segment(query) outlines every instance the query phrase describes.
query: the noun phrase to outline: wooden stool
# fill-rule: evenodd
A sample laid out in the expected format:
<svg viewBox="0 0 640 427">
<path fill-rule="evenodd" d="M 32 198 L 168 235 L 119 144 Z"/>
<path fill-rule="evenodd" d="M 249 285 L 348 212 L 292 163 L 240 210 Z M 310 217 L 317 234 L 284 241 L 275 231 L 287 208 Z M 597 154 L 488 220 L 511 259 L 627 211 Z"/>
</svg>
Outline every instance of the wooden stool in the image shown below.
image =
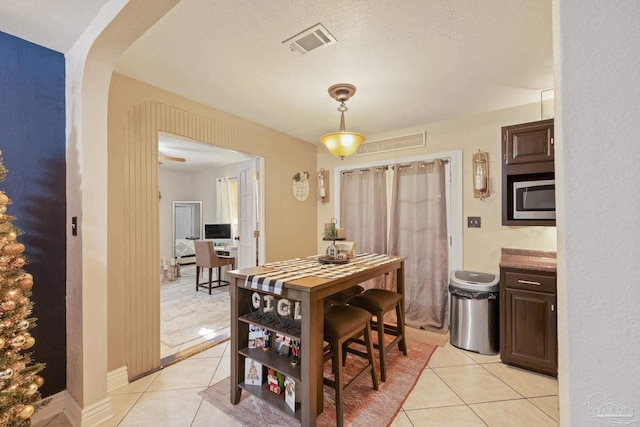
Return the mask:
<svg viewBox="0 0 640 427">
<path fill-rule="evenodd" d="M 371 339 L 371 314 L 367 311 L 359 308 L 342 305 L 333 305 L 324 310 L 324 339 L 329 345 L 325 348 L 324 361 L 332 359 L 332 369 L 334 376 L 334 380 L 323 378 L 324 384 L 334 388 L 335 392 L 337 426 L 342 426 L 344 409 L 343 400 L 343 392 L 347 391 L 354 383 L 370 370 L 371 374 L 373 389 L 378 391 L 378 384 L 374 366 L 373 346 Z M 351 380 L 343 386 L 343 368 L 346 358 L 346 352 L 363 356 L 368 360 L 368 364 Z M 348 348 L 349 340 L 364 335 L 364 341 L 368 352 L 364 353 Z"/>
<path fill-rule="evenodd" d="M 396 292 L 380 289 L 370 289 L 361 294 L 351 297 L 348 301 L 349 306 L 359 307 L 366 310 L 376 317 L 376 322 L 371 321 L 372 325 L 372 329 L 378 331 L 378 342 L 373 346 L 379 350 L 380 362 L 381 381 L 386 382 L 386 353 L 391 350 L 396 343 L 406 357 L 407 351 L 405 336 L 404 314 L 402 308 L 402 295 Z M 395 326 L 384 323 L 384 315 L 395 308 L 398 323 Z M 384 344 L 384 333 L 395 336 L 392 342 L 386 346 Z"/>
</svg>

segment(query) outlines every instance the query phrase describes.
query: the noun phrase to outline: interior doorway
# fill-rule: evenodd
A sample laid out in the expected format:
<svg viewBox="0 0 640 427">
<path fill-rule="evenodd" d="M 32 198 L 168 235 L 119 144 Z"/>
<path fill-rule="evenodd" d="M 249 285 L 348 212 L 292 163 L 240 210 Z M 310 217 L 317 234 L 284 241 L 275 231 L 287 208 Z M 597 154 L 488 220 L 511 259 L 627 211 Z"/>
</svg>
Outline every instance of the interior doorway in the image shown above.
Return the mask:
<svg viewBox="0 0 640 427">
<path fill-rule="evenodd" d="M 232 250 L 236 255 L 236 267 L 256 264 L 257 260 L 256 254 L 263 252 L 263 243 L 254 238 L 254 231 L 260 228 L 261 206 L 256 202 L 263 197 L 257 171 L 263 166 L 261 157 L 230 150 L 168 134 L 160 133 L 158 139 L 159 156 L 158 181 L 160 198 L 159 209 L 159 241 L 161 258 L 173 259 L 177 273 L 167 281 L 161 273 L 160 288 L 160 348 L 161 367 L 229 338 L 230 316 L 230 304 L 227 286 L 213 290 L 210 296 L 206 290 L 196 291 L 196 277 L 194 240 L 204 238 L 206 225 L 231 225 L 233 232 L 229 238 L 216 243 Z M 225 191 L 225 182 L 237 184 L 237 191 Z M 251 196 L 248 200 L 244 195 L 245 188 L 251 188 Z M 248 251 L 241 252 L 240 247 L 249 247 Z M 184 160 L 167 161 L 166 157 Z M 246 212 L 250 212 L 249 218 L 245 218 Z M 251 224 L 248 228 L 243 223 Z"/>
</svg>

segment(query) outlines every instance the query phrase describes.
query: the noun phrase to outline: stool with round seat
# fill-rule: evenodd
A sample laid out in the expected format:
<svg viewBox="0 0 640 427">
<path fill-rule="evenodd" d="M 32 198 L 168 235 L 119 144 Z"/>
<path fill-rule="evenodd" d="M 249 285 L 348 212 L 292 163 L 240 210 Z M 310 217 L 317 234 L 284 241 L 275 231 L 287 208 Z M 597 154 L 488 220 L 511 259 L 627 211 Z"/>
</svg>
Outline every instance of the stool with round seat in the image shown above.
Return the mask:
<svg viewBox="0 0 640 427">
<path fill-rule="evenodd" d="M 336 421 L 338 426 L 342 426 L 344 410 L 343 393 L 349 389 L 353 384 L 368 372 L 371 372 L 372 385 L 374 390 L 378 390 L 377 376 L 375 375 L 373 348 L 371 337 L 371 315 L 368 311 L 355 307 L 343 305 L 333 305 L 326 308 L 324 312 L 324 339 L 328 344 L 324 352 L 324 361 L 332 359 L 332 369 L 335 379 L 323 378 L 323 383 L 335 389 L 336 413 Z M 343 385 L 343 368 L 346 358 L 346 351 L 366 358 L 368 362 L 364 368 L 346 384 Z M 350 340 L 364 336 L 364 343 L 367 349 L 366 353 L 349 348 Z"/>
<path fill-rule="evenodd" d="M 380 364 L 380 373 L 381 381 L 386 382 L 386 353 L 389 351 L 397 344 L 400 351 L 406 356 L 407 350 L 405 335 L 404 315 L 402 307 L 402 295 L 396 292 L 375 288 L 367 290 L 361 294 L 349 298 L 347 302 L 349 306 L 358 307 L 366 310 L 371 314 L 376 316 L 376 321 L 371 321 L 373 330 L 377 331 L 378 337 L 378 341 L 373 346 L 379 350 Z M 395 308 L 397 320 L 396 325 L 384 324 L 384 315 Z M 384 345 L 384 334 L 396 336 L 388 345 Z"/>
</svg>

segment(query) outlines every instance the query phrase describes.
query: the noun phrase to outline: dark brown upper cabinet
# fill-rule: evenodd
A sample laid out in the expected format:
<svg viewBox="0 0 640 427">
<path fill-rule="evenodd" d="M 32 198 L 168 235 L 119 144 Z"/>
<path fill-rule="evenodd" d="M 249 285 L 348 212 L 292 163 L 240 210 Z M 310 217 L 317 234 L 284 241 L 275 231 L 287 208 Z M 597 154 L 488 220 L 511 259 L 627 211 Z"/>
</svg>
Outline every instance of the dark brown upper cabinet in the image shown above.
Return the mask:
<svg viewBox="0 0 640 427">
<path fill-rule="evenodd" d="M 502 216 L 502 224 L 508 226 L 556 226 L 555 219 L 528 219 L 514 218 L 514 183 L 526 181 L 555 180 L 554 145 L 554 119 L 545 120 L 502 127 Z"/>
</svg>

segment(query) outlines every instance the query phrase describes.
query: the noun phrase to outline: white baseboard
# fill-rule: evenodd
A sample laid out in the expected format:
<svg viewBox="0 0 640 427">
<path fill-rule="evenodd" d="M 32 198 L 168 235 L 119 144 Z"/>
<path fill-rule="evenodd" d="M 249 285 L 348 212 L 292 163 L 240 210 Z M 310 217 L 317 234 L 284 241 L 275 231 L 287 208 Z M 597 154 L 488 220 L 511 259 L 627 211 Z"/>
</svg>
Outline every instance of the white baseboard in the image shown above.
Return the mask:
<svg viewBox="0 0 640 427">
<path fill-rule="evenodd" d="M 82 409 L 69 394 L 66 390 L 65 390 L 42 400 L 48 401 L 47 405 L 40 408 L 32 417 L 32 425 L 37 426 L 41 426 L 58 415 L 64 413 L 69 422 L 75 427 L 80 426 L 87 427 L 96 426 L 113 417 L 111 406 L 110 398 L 108 397 L 86 408 Z M 110 392 L 129 383 L 128 378 L 128 368 L 124 366 L 108 373 L 107 380 L 107 390 Z"/>
<path fill-rule="evenodd" d="M 110 398 L 108 397 L 85 408 L 80 408 L 76 401 L 69 396 L 64 413 L 71 424 L 75 427 L 92 427 L 97 426 L 113 417 Z"/>
<path fill-rule="evenodd" d="M 107 376 L 107 391 L 108 393 L 118 388 L 129 384 L 128 375 L 128 369 L 126 365 L 109 372 Z"/>
</svg>

